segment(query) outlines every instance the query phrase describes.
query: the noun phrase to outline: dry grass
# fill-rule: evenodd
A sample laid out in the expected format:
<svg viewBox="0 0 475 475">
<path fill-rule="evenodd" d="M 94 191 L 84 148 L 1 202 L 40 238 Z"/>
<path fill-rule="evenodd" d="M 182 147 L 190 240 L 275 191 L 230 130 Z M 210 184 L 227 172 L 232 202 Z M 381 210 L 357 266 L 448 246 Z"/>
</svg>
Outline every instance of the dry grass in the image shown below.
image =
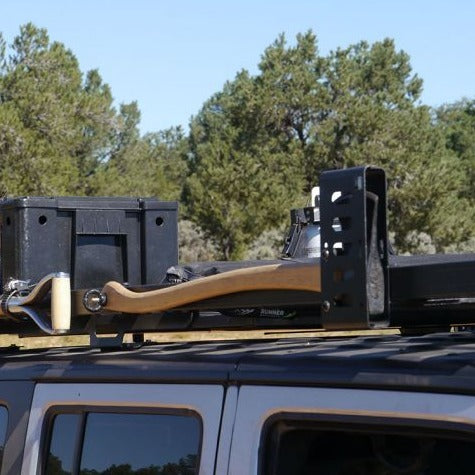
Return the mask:
<svg viewBox="0 0 475 475">
<path fill-rule="evenodd" d="M 368 335 L 376 335 L 399 334 L 399 331 L 394 329 L 383 330 L 347 331 L 332 332 L 320 330 L 301 331 L 271 330 L 231 331 L 198 331 L 167 333 L 153 333 L 144 335 L 146 340 L 158 342 L 206 341 L 212 340 L 261 339 L 271 339 L 289 337 L 293 338 L 302 337 L 308 338 L 313 337 L 338 337 Z M 20 338 L 15 335 L 4 335 L 0 337 L 0 346 L 5 347 L 12 345 L 16 345 L 26 349 L 35 348 L 46 348 L 66 346 L 85 346 L 89 345 L 89 337 L 85 335 L 83 336 L 53 336 Z M 126 341 L 131 341 L 131 335 L 126 335 Z"/>
</svg>

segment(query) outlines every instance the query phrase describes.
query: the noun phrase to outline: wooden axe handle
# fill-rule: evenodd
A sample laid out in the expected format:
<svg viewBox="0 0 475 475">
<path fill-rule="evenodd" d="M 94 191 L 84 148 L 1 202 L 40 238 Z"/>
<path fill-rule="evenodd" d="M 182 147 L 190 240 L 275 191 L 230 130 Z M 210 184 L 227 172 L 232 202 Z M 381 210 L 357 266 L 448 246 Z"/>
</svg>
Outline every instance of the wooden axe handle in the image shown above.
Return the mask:
<svg viewBox="0 0 475 475">
<path fill-rule="evenodd" d="M 205 277 L 166 288 L 141 293 L 130 291 L 118 282 L 108 282 L 101 291 L 106 297 L 105 310 L 126 313 L 137 314 L 159 312 L 190 305 L 203 300 L 240 292 L 266 290 L 297 290 L 321 292 L 320 265 L 317 263 L 291 263 L 289 264 L 274 264 L 235 270 L 216 275 Z"/>
</svg>

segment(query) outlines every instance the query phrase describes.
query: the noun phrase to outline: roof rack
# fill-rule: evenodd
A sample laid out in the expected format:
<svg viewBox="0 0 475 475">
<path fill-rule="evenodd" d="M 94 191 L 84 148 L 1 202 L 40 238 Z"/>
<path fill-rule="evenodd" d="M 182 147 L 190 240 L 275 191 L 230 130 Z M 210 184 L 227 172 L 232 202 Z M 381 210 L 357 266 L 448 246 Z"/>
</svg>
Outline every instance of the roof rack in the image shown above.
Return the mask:
<svg viewBox="0 0 475 475">
<path fill-rule="evenodd" d="M 208 329 L 309 329 L 346 330 L 399 327 L 409 331 L 447 328 L 451 326 L 475 323 L 475 254 L 453 255 L 397 256 L 391 254 L 386 225 L 386 177 L 382 169 L 370 166 L 323 172 L 320 179 L 319 218 L 305 223 L 319 227 L 321 257 L 311 258 L 291 256 L 275 261 L 220 263 L 203 263 L 182 267 L 178 271 L 193 274 L 178 279 L 164 280 L 166 269 L 177 265 L 176 204 L 142 199 L 25 198 L 5 201 L 0 206 L 2 225 L 2 276 L 4 287 L 0 308 L 0 333 L 14 333 L 24 336 L 50 334 L 90 334 L 93 342 L 100 344 L 99 334 L 110 333 L 134 333 L 138 342 L 144 332 Z M 37 277 L 47 268 L 53 272 L 41 280 Z M 293 224 L 298 224 L 295 212 Z"/>
</svg>

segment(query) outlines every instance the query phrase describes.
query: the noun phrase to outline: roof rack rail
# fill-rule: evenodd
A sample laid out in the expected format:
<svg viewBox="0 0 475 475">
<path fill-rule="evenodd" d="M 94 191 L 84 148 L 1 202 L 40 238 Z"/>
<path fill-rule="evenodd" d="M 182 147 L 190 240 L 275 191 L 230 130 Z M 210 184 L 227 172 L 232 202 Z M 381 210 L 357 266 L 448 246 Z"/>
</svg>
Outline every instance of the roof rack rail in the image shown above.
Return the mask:
<svg viewBox="0 0 475 475">
<path fill-rule="evenodd" d="M 100 342 L 98 335 L 132 333 L 137 336 L 145 332 L 210 329 L 298 329 L 319 328 L 337 330 L 401 327 L 407 330 L 445 328 L 455 325 L 475 324 L 475 254 L 453 255 L 397 256 L 390 253 L 386 220 L 386 178 L 383 169 L 372 167 L 359 167 L 325 172 L 320 177 L 319 219 L 310 219 L 307 224 L 319 226 L 321 257 L 306 258 L 289 255 L 277 261 L 206 263 L 177 267 L 176 204 L 147 199 L 53 199 L 31 198 L 4 201 L 0 206 L 2 225 L 2 279 L 5 284 L 0 313 L 0 333 L 12 333 L 24 336 L 48 334 L 91 334 L 91 342 Z M 56 270 L 42 280 L 38 278 L 44 268 Z M 165 269 L 172 267 L 177 275 L 165 280 Z M 37 255 L 46 255 L 50 259 L 46 265 Z M 31 236 L 35 237 L 36 248 L 31 248 Z M 14 248 L 16 258 L 10 255 Z"/>
</svg>

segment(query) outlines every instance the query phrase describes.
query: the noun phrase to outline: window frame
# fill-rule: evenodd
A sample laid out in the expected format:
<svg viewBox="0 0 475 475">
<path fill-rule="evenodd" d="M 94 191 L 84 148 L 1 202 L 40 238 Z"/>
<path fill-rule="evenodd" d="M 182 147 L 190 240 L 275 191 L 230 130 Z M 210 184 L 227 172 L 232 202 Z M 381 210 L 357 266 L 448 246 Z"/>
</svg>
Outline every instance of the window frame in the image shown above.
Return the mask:
<svg viewBox="0 0 475 475">
<path fill-rule="evenodd" d="M 448 431 L 459 430 L 463 432 L 475 430 L 475 395 L 435 393 L 419 391 L 415 392 L 394 390 L 319 387 L 275 385 L 245 385 L 240 388 L 229 460 L 229 473 L 261 473 L 260 461 L 263 455 L 262 434 L 267 422 L 276 416 L 285 413 L 291 413 L 293 417 L 319 417 L 324 419 L 345 421 L 354 417 L 367 424 L 387 424 L 390 420 L 396 425 L 410 424 L 414 428 L 432 425 L 439 430 Z"/>
<path fill-rule="evenodd" d="M 224 394 L 224 387 L 220 385 L 203 384 L 93 383 L 41 383 L 36 386 L 32 402 L 21 471 L 21 475 L 42 474 L 49 443 L 47 436 L 51 421 L 51 415 L 60 410 L 69 413 L 80 412 L 85 408 L 93 408 L 93 412 L 109 412 L 146 413 L 150 411 L 154 413 L 197 414 L 201 422 L 201 435 L 198 473 L 210 473 L 214 471 Z"/>
<path fill-rule="evenodd" d="M 3 446 L 3 453 L 0 454 L 0 470 L 2 469 L 4 456 L 5 455 L 5 451 L 8 439 L 10 423 L 10 411 L 7 403 L 4 403 L 4 402 L 0 400 L 0 410 L 4 409 L 6 412 L 6 423 L 4 429 L 4 433 L 3 444 L 0 444 L 1 445 Z M 2 442 L 1 439 L 0 442 Z"/>
<path fill-rule="evenodd" d="M 34 389 L 34 383 L 30 381 L 5 380 L 0 382 L 0 405 L 4 406 L 8 412 L 7 428 L 5 440 L 4 451 L 0 472 L 3 475 L 17 474 L 20 473 L 24 451 L 24 442 L 27 430 L 29 411 Z"/>
<path fill-rule="evenodd" d="M 326 414 L 281 412 L 274 414 L 266 420 L 262 428 L 260 443 L 258 468 L 256 472 L 260 475 L 268 475 L 273 473 L 279 447 L 278 443 L 273 443 L 268 439 L 273 436 L 272 431 L 274 425 L 279 422 L 285 422 L 294 423 L 296 427 L 304 429 L 306 425 L 315 430 L 351 433 L 365 435 L 379 434 L 409 436 L 425 436 L 439 439 L 457 440 L 475 443 L 475 425 L 470 423 L 434 420 L 426 420 L 402 417 L 382 416 L 373 416 L 353 414 Z"/>
<path fill-rule="evenodd" d="M 75 443 L 73 473 L 79 473 L 84 443 L 88 414 L 103 414 L 156 415 L 177 416 L 188 417 L 196 419 L 199 425 L 199 433 L 197 461 L 197 468 L 199 471 L 203 439 L 203 420 L 199 413 L 193 410 L 183 408 L 179 409 L 163 408 L 157 409 L 149 407 L 119 406 L 99 407 L 92 405 L 75 406 L 73 409 L 69 405 L 51 406 L 48 411 L 45 413 L 41 439 L 41 447 L 38 464 L 42 475 L 46 474 L 46 466 L 51 443 L 51 437 L 54 425 L 55 417 L 59 415 L 67 415 L 76 414 L 80 416 L 78 431 Z"/>
</svg>

